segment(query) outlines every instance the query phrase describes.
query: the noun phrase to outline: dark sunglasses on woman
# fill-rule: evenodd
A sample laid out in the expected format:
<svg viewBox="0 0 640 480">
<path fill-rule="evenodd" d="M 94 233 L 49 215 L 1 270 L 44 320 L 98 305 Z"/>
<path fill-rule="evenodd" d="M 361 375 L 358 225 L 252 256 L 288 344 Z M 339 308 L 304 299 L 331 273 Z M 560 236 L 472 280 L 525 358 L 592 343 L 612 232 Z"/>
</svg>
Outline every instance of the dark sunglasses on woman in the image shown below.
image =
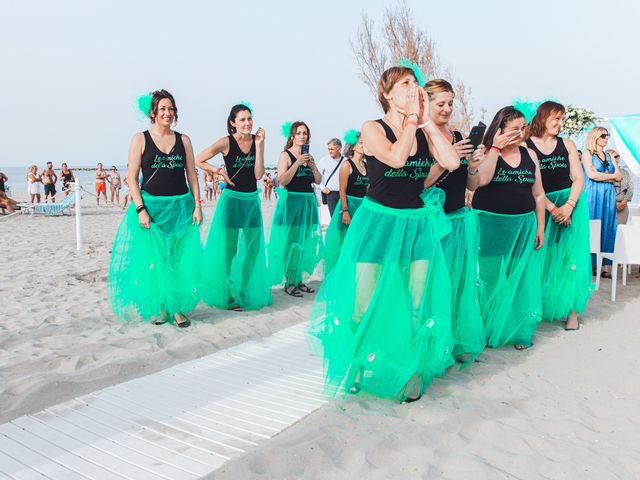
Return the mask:
<svg viewBox="0 0 640 480">
<path fill-rule="evenodd" d="M 602 139 L 605 139 L 609 137 L 610 135 L 608 133 L 604 133 L 600 135 L 601 140 Z"/>
</svg>

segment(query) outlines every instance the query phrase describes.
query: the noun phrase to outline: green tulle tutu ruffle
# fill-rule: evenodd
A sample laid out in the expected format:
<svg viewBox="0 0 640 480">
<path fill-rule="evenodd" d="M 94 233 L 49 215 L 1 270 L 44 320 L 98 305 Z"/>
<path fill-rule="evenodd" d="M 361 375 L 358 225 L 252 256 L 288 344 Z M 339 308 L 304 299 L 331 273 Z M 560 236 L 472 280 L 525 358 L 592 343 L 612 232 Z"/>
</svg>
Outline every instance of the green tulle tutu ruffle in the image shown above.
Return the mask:
<svg viewBox="0 0 640 480">
<path fill-rule="evenodd" d="M 486 341 L 478 297 L 479 289 L 479 282 L 477 269 L 478 261 L 478 239 L 475 234 L 474 221 L 470 209 L 465 208 L 446 214 L 451 223 L 451 233 L 442 239 L 442 245 L 444 256 L 447 264 L 451 286 L 452 298 L 452 328 L 454 343 L 453 355 L 463 360 L 463 367 L 474 360 L 484 349 Z"/>
<path fill-rule="evenodd" d="M 272 222 L 268 248 L 268 264 L 270 281 L 273 286 L 284 283 L 297 285 L 313 273 L 319 261 L 322 244 L 322 235 L 320 227 L 317 200 L 314 193 L 290 192 L 280 186 L 277 190 L 278 199 Z"/>
<path fill-rule="evenodd" d="M 442 210 L 443 195 L 432 188 L 424 194 L 425 207 L 417 209 L 395 209 L 383 206 L 366 197 L 348 229 L 337 264 L 329 273 L 312 306 L 308 338 L 311 351 L 324 359 L 326 393 L 333 396 L 359 392 L 384 398 L 402 400 L 408 395 L 421 394 L 435 376 L 442 375 L 454 361 L 452 357 L 453 341 L 451 330 L 451 297 L 447 268 L 440 241 L 450 231 L 449 223 Z"/>
<path fill-rule="evenodd" d="M 256 310 L 271 304 L 271 285 L 267 272 L 263 223 L 259 192 L 244 193 L 225 189 L 221 195 L 210 228 L 202 260 L 202 299 L 208 304 L 223 309 L 239 306 L 246 310 Z"/>
<path fill-rule="evenodd" d="M 342 222 L 343 214 L 341 213 L 342 203 L 339 199 L 325 235 L 325 245 L 323 253 L 324 267 L 325 276 L 335 265 L 338 260 L 343 243 L 349 226 Z M 363 198 L 359 197 L 347 196 L 348 208 L 351 219 L 353 219 L 355 213 L 363 202 Z"/>
<path fill-rule="evenodd" d="M 571 224 L 567 226 L 560 225 L 553 221 L 553 217 L 547 213 L 545 234 L 544 261 L 544 274 L 542 280 L 542 286 L 543 320 L 548 321 L 560 320 L 568 317 L 573 310 L 580 314 L 586 309 L 588 301 L 593 290 L 590 248 L 590 234 L 588 205 L 587 195 L 583 192 L 578 201 L 571 217 Z M 547 193 L 547 197 L 557 206 L 562 206 L 569 197 L 570 189 L 566 189 L 554 192 Z"/>
<path fill-rule="evenodd" d="M 542 315 L 542 298 L 540 289 L 543 259 L 542 251 L 534 249 L 537 224 L 535 212 L 517 215 L 498 214 L 479 210 L 472 210 L 476 231 L 476 236 L 479 240 L 478 268 L 480 281 L 479 292 L 479 301 L 488 346 L 499 347 L 508 344 L 531 345 L 534 334 Z"/>
<path fill-rule="evenodd" d="M 200 227 L 193 224 L 194 199 L 191 193 L 175 196 L 155 196 L 142 191 L 143 202 L 151 219 L 150 229 L 141 228 L 133 202 L 129 207 L 117 231 L 113 246 L 110 263 L 108 293 L 113 312 L 124 321 L 139 316 L 148 321 L 164 312 L 168 314 L 187 313 L 195 308 L 200 299 L 199 282 L 201 252 Z"/>
</svg>

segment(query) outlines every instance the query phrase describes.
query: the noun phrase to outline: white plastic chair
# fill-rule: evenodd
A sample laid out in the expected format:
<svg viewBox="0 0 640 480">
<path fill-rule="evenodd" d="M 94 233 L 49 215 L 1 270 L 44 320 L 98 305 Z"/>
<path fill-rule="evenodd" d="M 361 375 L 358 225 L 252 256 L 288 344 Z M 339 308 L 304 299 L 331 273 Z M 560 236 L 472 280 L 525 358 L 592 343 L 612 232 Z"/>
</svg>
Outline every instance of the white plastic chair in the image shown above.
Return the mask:
<svg viewBox="0 0 640 480">
<path fill-rule="evenodd" d="M 601 252 L 601 220 L 590 220 L 590 253 L 595 254 L 596 256 L 596 290 L 600 289 L 599 288 L 601 271 L 602 269 L 603 255 Z"/>
<path fill-rule="evenodd" d="M 319 214 L 321 227 L 326 228 L 329 224 L 331 220 L 331 216 L 327 205 L 322 204 L 319 208 Z"/>
<path fill-rule="evenodd" d="M 618 265 L 622 265 L 622 284 L 626 286 L 627 272 L 627 266 L 631 264 L 640 264 L 640 225 L 618 225 L 613 253 L 602 253 L 602 256 L 612 261 L 612 276 L 611 301 L 615 302 L 617 282 L 617 275 Z"/>
<path fill-rule="evenodd" d="M 628 207 L 629 212 L 628 215 L 627 224 L 636 224 L 640 223 L 640 207 L 638 206 L 633 205 L 629 204 Z"/>
</svg>

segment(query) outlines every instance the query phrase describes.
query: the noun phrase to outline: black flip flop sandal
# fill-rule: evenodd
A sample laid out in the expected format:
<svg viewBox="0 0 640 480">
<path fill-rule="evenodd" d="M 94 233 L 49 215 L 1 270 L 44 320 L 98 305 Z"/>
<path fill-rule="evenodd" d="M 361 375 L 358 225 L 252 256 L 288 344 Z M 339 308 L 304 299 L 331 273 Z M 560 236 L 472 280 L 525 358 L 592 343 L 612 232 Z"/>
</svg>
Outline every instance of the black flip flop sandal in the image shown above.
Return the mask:
<svg viewBox="0 0 640 480">
<path fill-rule="evenodd" d="M 300 282 L 297 287 L 298 290 L 305 293 L 314 293 L 315 291 L 314 289 L 309 287 L 303 283 L 301 282 Z"/>
<path fill-rule="evenodd" d="M 287 294 L 294 297 L 299 298 L 303 297 L 302 293 L 300 291 L 296 286 L 292 285 L 290 285 L 284 289 Z"/>
</svg>

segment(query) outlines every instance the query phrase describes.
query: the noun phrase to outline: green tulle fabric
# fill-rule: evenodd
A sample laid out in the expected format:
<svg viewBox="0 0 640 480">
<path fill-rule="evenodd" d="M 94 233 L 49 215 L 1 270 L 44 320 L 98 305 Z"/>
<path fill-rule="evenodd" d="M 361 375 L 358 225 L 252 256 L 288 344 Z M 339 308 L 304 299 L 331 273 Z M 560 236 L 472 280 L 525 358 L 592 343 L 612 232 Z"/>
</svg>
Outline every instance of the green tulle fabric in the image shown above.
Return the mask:
<svg viewBox="0 0 640 480">
<path fill-rule="evenodd" d="M 338 260 L 340 253 L 348 228 L 342 221 L 342 204 L 340 199 L 337 204 L 329 225 L 326 232 L 325 239 L 325 245 L 323 253 L 324 267 L 324 271 L 325 275 L 334 267 Z M 362 203 L 363 198 L 359 197 L 347 196 L 347 201 L 349 213 L 352 220 L 355 213 Z"/>
<path fill-rule="evenodd" d="M 463 367 L 473 361 L 483 350 L 486 344 L 483 321 L 478 300 L 479 281 L 477 271 L 478 253 L 478 238 L 475 233 L 471 211 L 465 208 L 446 214 L 451 223 L 451 233 L 445 237 L 442 242 L 443 253 L 448 267 L 452 296 L 452 328 L 454 343 L 453 356 L 464 362 Z"/>
<path fill-rule="evenodd" d="M 322 235 L 319 221 L 318 204 L 315 193 L 290 192 L 284 188 L 276 188 L 278 199 L 272 222 L 268 248 L 268 264 L 270 281 L 272 285 L 278 285 L 283 283 L 296 285 L 300 282 L 305 281 L 314 271 L 319 262 L 322 244 Z"/>
<path fill-rule="evenodd" d="M 308 340 L 311 351 L 324 359 L 325 379 L 325 392 L 332 396 L 357 393 L 398 400 L 423 392 L 435 376 L 444 375 L 447 368 L 454 363 L 452 349 L 450 290 L 447 268 L 440 241 L 449 231 L 449 223 L 442 209 L 443 195 L 436 194 L 436 189 L 431 189 L 424 195 L 425 207 L 418 209 L 392 209 L 365 197 L 348 230 L 338 262 L 329 273 L 312 306 Z"/>
<path fill-rule="evenodd" d="M 560 320 L 568 317 L 573 310 L 580 314 L 586 309 L 588 301 L 593 290 L 590 245 L 589 215 L 587 194 L 583 192 L 578 201 L 572 215 L 570 226 L 563 226 L 554 222 L 551 215 L 547 214 L 545 234 L 545 248 L 544 274 L 542 282 L 543 314 L 542 319 L 546 321 Z M 556 205 L 562 206 L 569 197 L 570 189 L 547 193 L 547 197 Z"/>
<path fill-rule="evenodd" d="M 479 301 L 488 347 L 498 347 L 508 344 L 531 345 L 535 331 L 542 315 L 541 277 L 544 258 L 542 251 L 534 249 L 537 220 L 534 212 L 518 215 L 509 215 L 492 213 L 480 210 L 472 210 L 479 244 L 478 267 L 480 283 L 479 290 Z"/>
<path fill-rule="evenodd" d="M 147 321 L 162 314 L 187 313 L 195 308 L 200 299 L 199 278 L 201 251 L 200 228 L 192 223 L 194 200 L 191 193 L 175 196 L 154 196 L 142 191 L 143 201 L 151 219 L 151 225 L 148 230 L 140 226 L 134 203 L 130 205 L 117 231 L 113 246 L 110 263 L 108 292 L 113 311 L 121 320 L 130 320 L 138 316 Z"/>
<path fill-rule="evenodd" d="M 271 304 L 271 286 L 267 272 L 263 221 L 259 196 L 259 192 L 244 193 L 225 189 L 220 197 L 208 235 L 202 261 L 202 299 L 208 304 L 223 309 L 239 306 L 246 310 L 256 310 Z"/>
</svg>

